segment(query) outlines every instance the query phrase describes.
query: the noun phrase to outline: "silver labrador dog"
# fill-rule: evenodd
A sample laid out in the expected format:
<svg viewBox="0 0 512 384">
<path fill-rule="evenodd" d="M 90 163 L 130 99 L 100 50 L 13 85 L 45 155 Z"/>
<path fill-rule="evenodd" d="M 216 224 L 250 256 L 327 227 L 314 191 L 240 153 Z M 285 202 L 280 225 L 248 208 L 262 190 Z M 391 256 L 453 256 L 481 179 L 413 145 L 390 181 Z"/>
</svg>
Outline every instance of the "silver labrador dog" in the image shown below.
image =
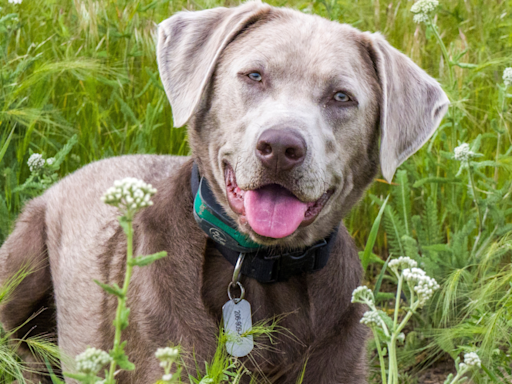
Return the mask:
<svg viewBox="0 0 512 384">
<path fill-rule="evenodd" d="M 135 269 L 129 294 L 130 324 L 123 336 L 128 340 L 127 351 L 137 370 L 118 374 L 118 383 L 154 383 L 163 373 L 154 356 L 155 349 L 174 343 L 196 353 L 196 360 L 211 359 L 238 248 L 225 244 L 224 231 L 206 233 L 194 218 L 195 180 L 202 176 L 201 191 L 208 194 L 217 224 L 245 244 L 261 246 L 244 263 L 241 280 L 253 309 L 253 323 L 287 314 L 280 324 L 295 336 L 278 335 L 272 349 L 264 339 L 251 358 L 243 358 L 249 368 L 272 383 L 294 383 L 307 361 L 304 383 L 365 383 L 365 328 L 358 323 L 364 308 L 350 303 L 351 293 L 360 283 L 361 270 L 356 249 L 341 221 L 360 197 L 380 167 L 385 178 L 390 181 L 397 167 L 427 141 L 446 112 L 449 101 L 437 82 L 380 36 L 290 9 L 275 8 L 259 2 L 249 2 L 237 7 L 178 13 L 159 25 L 157 52 L 161 77 L 172 107 L 175 127 L 187 124 L 192 157 L 152 156 L 127 156 L 103 160 L 82 168 L 27 204 L 12 233 L 0 250 L 0 283 L 26 264 L 34 270 L 13 293 L 12 298 L 1 310 L 1 320 L 9 330 L 19 326 L 42 307 L 47 309 L 17 330 L 18 337 L 57 330 L 59 348 L 72 358 L 90 345 L 107 351 L 112 346 L 116 299 L 102 291 L 92 280 L 120 284 L 124 273 L 126 240 L 116 218 L 117 211 L 99 200 L 115 180 L 130 177 L 142 179 L 157 188 L 153 206 L 140 213 L 134 222 L 136 255 L 166 250 L 169 256 L 148 267 Z"/>
</svg>

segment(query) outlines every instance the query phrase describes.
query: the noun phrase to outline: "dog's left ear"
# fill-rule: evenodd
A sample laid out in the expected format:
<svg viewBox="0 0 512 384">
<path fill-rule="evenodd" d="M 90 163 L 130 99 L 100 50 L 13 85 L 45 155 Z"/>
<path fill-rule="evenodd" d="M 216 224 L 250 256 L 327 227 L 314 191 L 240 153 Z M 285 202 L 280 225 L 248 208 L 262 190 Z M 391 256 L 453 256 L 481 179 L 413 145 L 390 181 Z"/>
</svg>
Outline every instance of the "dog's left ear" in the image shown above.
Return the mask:
<svg viewBox="0 0 512 384">
<path fill-rule="evenodd" d="M 419 149 L 432 136 L 448 108 L 449 100 L 437 81 L 420 68 L 409 58 L 394 48 L 379 33 L 371 34 L 366 33 L 368 48 L 382 90 L 380 108 L 380 121 L 381 135 L 380 160 L 382 173 L 386 180 L 390 183 L 398 166 Z"/>
<path fill-rule="evenodd" d="M 157 56 L 159 70 L 164 87 L 172 108 L 175 127 L 180 127 L 187 123 L 194 113 L 201 100 L 204 91 L 213 73 L 219 57 L 224 49 L 244 28 L 270 11 L 270 6 L 257 1 L 250 1 L 242 5 L 234 8 L 217 8 L 192 12 L 180 12 L 159 24 L 158 31 Z"/>
</svg>

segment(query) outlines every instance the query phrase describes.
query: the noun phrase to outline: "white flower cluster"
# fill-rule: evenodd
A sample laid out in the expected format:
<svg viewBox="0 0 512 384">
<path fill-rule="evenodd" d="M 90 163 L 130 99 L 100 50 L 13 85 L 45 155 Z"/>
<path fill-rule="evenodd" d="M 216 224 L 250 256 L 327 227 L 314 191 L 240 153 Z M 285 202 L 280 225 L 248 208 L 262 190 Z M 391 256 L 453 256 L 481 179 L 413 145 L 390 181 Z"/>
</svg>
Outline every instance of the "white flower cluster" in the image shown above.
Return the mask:
<svg viewBox="0 0 512 384">
<path fill-rule="evenodd" d="M 75 360 L 76 364 L 76 369 L 80 372 L 88 375 L 92 374 L 93 375 L 97 374 L 104 366 L 112 361 L 112 359 L 107 352 L 94 348 L 87 348 L 84 352 L 76 356 Z"/>
<path fill-rule="evenodd" d="M 412 20 L 417 23 L 426 22 L 429 20 L 428 14 L 435 10 L 435 9 L 439 4 L 438 0 L 418 0 L 411 8 L 411 12 L 415 14 Z"/>
<path fill-rule="evenodd" d="M 27 166 L 28 165 L 31 172 L 36 172 L 40 170 L 44 167 L 45 163 L 45 159 L 44 161 L 42 154 L 33 153 L 29 158 L 27 162 Z"/>
<path fill-rule="evenodd" d="M 367 325 L 369 327 L 376 326 L 380 326 L 380 322 L 381 320 L 379 315 L 377 311 L 371 310 L 373 311 L 368 311 L 364 313 L 363 317 L 361 318 L 360 323 Z"/>
<path fill-rule="evenodd" d="M 50 166 L 55 162 L 55 158 L 50 158 L 46 160 L 45 160 L 41 154 L 33 153 L 29 158 L 27 162 L 27 166 L 28 165 L 31 172 L 38 172 L 44 168 L 45 164 L 49 165 Z"/>
<path fill-rule="evenodd" d="M 390 269 L 392 269 L 398 276 L 398 271 L 406 269 L 411 268 L 417 267 L 417 262 L 408 257 L 404 256 L 401 256 L 398 258 L 390 261 L 388 265 Z"/>
<path fill-rule="evenodd" d="M 474 152 L 470 151 L 470 147 L 468 143 L 464 143 L 454 149 L 454 158 L 459 161 L 464 162 L 466 162 L 470 160 L 475 154 Z"/>
<path fill-rule="evenodd" d="M 364 286 L 359 286 L 353 291 L 352 296 L 351 302 L 354 303 L 358 302 L 361 303 L 370 304 L 374 302 L 374 298 L 373 293 L 368 287 Z"/>
<path fill-rule="evenodd" d="M 155 356 L 161 361 L 165 362 L 171 360 L 173 360 L 177 358 L 179 354 L 179 352 L 178 348 L 167 347 L 165 348 L 158 348 L 156 352 L 155 351 Z"/>
<path fill-rule="evenodd" d="M 7 1 L 11 4 L 21 4 L 22 2 L 22 0 L 9 0 Z"/>
<path fill-rule="evenodd" d="M 170 372 L 173 363 L 179 355 L 179 348 L 166 347 L 164 348 L 158 348 L 156 352 L 155 351 L 155 355 L 160 361 L 160 367 L 164 368 L 165 373 L 162 377 L 162 381 L 166 382 L 170 382 L 174 376 Z"/>
<path fill-rule="evenodd" d="M 403 274 L 404 278 L 410 286 L 418 296 L 419 305 L 423 307 L 426 303 L 432 296 L 435 290 L 439 289 L 439 286 L 436 280 L 426 275 L 425 271 L 421 269 L 417 268 L 411 268 L 403 270 Z"/>
<path fill-rule="evenodd" d="M 505 87 L 512 86 L 512 67 L 509 67 L 505 69 L 503 73 L 503 79 L 505 86 Z"/>
<path fill-rule="evenodd" d="M 476 367 L 480 368 L 481 366 L 481 360 L 477 354 L 478 353 L 473 352 L 469 352 L 464 355 L 464 363 L 460 363 L 460 368 L 464 368 L 465 367 L 469 368 Z"/>
<path fill-rule="evenodd" d="M 133 214 L 143 208 L 153 205 L 152 201 L 149 200 L 156 192 L 155 188 L 139 179 L 129 177 L 124 179 L 115 181 L 114 186 L 108 189 L 102 199 L 104 203 L 118 207 L 124 214 Z"/>
</svg>

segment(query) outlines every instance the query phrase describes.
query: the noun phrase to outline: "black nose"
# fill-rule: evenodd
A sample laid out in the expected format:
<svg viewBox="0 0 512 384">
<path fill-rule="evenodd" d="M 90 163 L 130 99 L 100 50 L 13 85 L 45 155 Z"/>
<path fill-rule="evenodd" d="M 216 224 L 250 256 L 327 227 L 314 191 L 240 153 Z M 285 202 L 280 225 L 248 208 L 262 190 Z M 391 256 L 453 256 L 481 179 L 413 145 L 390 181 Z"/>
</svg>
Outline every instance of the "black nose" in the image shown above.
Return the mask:
<svg viewBox="0 0 512 384">
<path fill-rule="evenodd" d="M 270 128 L 262 133 L 256 145 L 256 155 L 260 160 L 264 166 L 277 172 L 283 171 L 287 171 L 303 163 L 307 149 L 304 138 L 296 131 L 292 129 L 274 129 Z"/>
</svg>

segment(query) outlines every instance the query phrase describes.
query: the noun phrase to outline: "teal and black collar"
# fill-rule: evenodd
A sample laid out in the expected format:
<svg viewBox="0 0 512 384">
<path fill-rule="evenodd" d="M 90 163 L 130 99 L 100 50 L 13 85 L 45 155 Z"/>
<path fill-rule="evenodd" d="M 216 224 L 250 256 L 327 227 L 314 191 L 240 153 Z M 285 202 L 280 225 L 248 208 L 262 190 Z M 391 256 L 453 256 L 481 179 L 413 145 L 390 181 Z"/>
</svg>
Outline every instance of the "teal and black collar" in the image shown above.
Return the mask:
<svg viewBox="0 0 512 384">
<path fill-rule="evenodd" d="M 284 253 L 279 253 L 273 247 L 264 247 L 254 242 L 241 233 L 237 231 L 235 222 L 229 217 L 215 199 L 206 179 L 201 177 L 196 163 L 194 163 L 191 178 L 191 187 L 194 198 L 193 210 L 194 218 L 201 229 L 214 241 L 214 245 L 225 258 L 235 267 L 240 252 L 246 254 L 241 273 L 246 276 L 253 278 L 262 283 L 267 283 L 287 281 L 291 276 L 315 272 L 321 269 L 327 264 L 332 246 L 335 242 L 338 231 L 338 227 L 326 238 L 307 248 L 295 250 Z"/>
</svg>

